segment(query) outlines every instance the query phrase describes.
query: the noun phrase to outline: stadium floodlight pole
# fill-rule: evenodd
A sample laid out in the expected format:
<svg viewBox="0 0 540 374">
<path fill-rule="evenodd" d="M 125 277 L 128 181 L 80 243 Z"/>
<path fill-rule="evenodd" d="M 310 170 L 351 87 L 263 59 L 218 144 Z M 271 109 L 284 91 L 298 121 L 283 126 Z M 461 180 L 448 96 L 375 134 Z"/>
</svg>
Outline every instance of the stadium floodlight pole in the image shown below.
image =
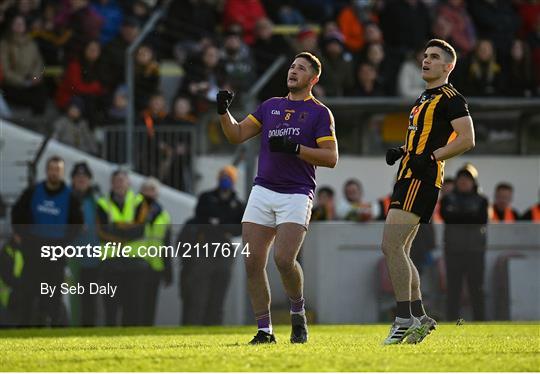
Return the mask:
<svg viewBox="0 0 540 374">
<path fill-rule="evenodd" d="M 126 74 L 125 78 L 127 87 L 127 97 L 128 101 L 126 121 L 126 165 L 132 170 L 134 166 L 133 157 L 133 138 L 135 118 L 135 110 L 134 101 L 135 97 L 134 86 L 134 53 L 144 39 L 154 28 L 156 24 L 166 12 L 172 0 L 164 0 L 158 9 L 154 11 L 143 27 L 140 33 L 137 37 L 129 46 L 126 51 Z"/>
<path fill-rule="evenodd" d="M 252 109 L 256 107 L 256 99 L 258 94 L 288 59 L 284 55 L 280 55 L 261 76 L 247 93 L 245 101 L 245 108 L 247 113 Z M 244 144 L 235 157 L 238 158 L 241 154 L 246 162 L 245 175 L 246 197 L 245 195 L 246 202 L 248 197 L 250 189 L 248 188 L 252 183 L 254 179 L 255 166 L 255 162 L 257 155 L 257 143 L 252 139 Z"/>
</svg>

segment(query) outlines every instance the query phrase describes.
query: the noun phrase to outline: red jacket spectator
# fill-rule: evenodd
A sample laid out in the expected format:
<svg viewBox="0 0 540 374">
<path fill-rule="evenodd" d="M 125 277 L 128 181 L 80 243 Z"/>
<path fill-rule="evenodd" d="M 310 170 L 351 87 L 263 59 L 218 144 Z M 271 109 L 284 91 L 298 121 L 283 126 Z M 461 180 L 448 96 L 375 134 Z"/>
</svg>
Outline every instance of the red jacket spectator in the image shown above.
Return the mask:
<svg viewBox="0 0 540 374">
<path fill-rule="evenodd" d="M 476 42 L 476 32 L 471 18 L 466 8 L 464 0 L 452 0 L 443 4 L 438 8 L 437 15 L 444 18 L 450 22 L 452 26 L 451 29 L 451 38 L 454 44 L 454 47 L 459 51 L 466 54 L 473 50 Z"/>
<path fill-rule="evenodd" d="M 101 96 L 105 94 L 105 87 L 99 79 L 100 72 L 96 62 L 101 52 L 98 41 L 92 41 L 85 47 L 85 60 L 77 59 L 72 60 L 68 65 L 62 81 L 59 86 L 56 95 L 56 103 L 60 109 L 65 109 L 73 96 Z"/>
<path fill-rule="evenodd" d="M 344 42 L 345 46 L 352 52 L 358 52 L 363 48 L 366 42 L 365 37 L 365 24 L 366 20 L 370 22 L 378 22 L 378 19 L 372 14 L 366 14 L 364 22 L 361 21 L 358 16 L 358 11 L 351 5 L 342 9 L 337 18 L 337 22 L 342 33 L 345 39 Z"/>
<path fill-rule="evenodd" d="M 223 18 L 223 24 L 225 31 L 233 24 L 241 24 L 244 34 L 244 41 L 250 45 L 254 42 L 254 31 L 256 22 L 260 19 L 266 16 L 266 12 L 260 0 L 227 0 L 224 5 Z"/>
</svg>

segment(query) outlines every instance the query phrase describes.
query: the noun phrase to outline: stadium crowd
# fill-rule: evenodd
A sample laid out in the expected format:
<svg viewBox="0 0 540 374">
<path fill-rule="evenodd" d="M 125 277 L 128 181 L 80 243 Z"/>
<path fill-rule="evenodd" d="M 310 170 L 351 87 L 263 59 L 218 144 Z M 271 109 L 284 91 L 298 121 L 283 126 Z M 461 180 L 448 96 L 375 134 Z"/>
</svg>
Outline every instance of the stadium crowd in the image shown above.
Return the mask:
<svg viewBox="0 0 540 374">
<path fill-rule="evenodd" d="M 239 99 L 280 54 L 290 58 L 300 51 L 310 51 L 321 57 L 324 69 L 320 82 L 315 88 L 315 96 L 401 96 L 413 99 L 424 89 L 420 73 L 423 44 L 432 37 L 445 39 L 457 48 L 460 63 L 450 78 L 465 96 L 499 96 L 530 97 L 540 95 L 540 5 L 537 1 L 465 0 L 277 0 L 191 0 L 173 2 L 160 24 L 135 52 L 135 105 L 138 125 L 145 130 L 150 152 L 159 154 L 157 165 L 137 165 L 138 170 L 167 181 L 158 171 L 163 163 L 185 159 L 190 144 L 174 145 L 154 138 L 156 130 L 168 125 L 178 128 L 193 127 L 206 113 L 212 113 L 218 87 L 236 91 L 238 106 L 243 102 Z M 0 116 L 17 120 L 17 108 L 28 107 L 35 116 L 52 115 L 52 133 L 54 138 L 88 152 L 98 154 L 102 140 L 98 129 L 107 124 L 122 124 L 126 118 L 125 53 L 160 0 L 5 0 L 0 5 Z M 183 71 L 172 93 L 163 92 L 161 82 L 169 78 L 162 73 L 163 61 L 172 61 Z M 282 80 L 273 79 L 259 93 L 259 99 L 283 95 L 285 88 Z M 186 183 L 169 183 L 185 191 Z"/>
</svg>

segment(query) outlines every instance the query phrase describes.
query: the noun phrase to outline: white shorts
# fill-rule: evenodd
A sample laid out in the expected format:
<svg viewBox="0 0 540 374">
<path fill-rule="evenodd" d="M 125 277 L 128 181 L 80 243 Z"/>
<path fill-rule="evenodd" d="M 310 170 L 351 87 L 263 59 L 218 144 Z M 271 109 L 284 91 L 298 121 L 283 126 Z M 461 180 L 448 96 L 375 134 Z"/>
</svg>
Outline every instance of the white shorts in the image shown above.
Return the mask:
<svg viewBox="0 0 540 374">
<path fill-rule="evenodd" d="M 304 194 L 300 194 L 278 193 L 258 185 L 255 185 L 252 190 L 241 222 L 249 222 L 271 227 L 275 227 L 282 223 L 296 223 L 302 225 L 307 229 L 310 220 L 312 207 L 312 199 L 308 196 Z"/>
</svg>

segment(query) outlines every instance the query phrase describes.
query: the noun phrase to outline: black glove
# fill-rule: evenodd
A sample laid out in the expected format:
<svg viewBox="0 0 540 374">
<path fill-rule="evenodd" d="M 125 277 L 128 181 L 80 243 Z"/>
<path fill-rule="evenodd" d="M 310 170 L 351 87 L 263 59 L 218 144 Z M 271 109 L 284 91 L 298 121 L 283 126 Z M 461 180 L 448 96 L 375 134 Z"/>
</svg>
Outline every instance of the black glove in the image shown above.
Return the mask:
<svg viewBox="0 0 540 374">
<path fill-rule="evenodd" d="M 436 163 L 436 159 L 433 153 L 426 153 L 419 155 L 412 155 L 408 163 L 408 165 L 413 173 L 417 175 L 421 175 L 430 167 L 434 166 Z"/>
<path fill-rule="evenodd" d="M 405 152 L 402 147 L 397 147 L 395 148 L 391 148 L 387 150 L 386 155 L 386 163 L 389 165 L 394 165 L 396 161 L 400 159 L 405 153 Z"/>
<path fill-rule="evenodd" d="M 271 152 L 278 152 L 294 154 L 299 154 L 300 150 L 300 144 L 295 143 L 285 136 L 277 136 L 269 138 L 269 147 Z"/>
<path fill-rule="evenodd" d="M 217 105 L 217 110 L 218 114 L 222 115 L 226 113 L 234 97 L 234 93 L 226 90 L 221 90 L 217 93 L 216 97 Z"/>
</svg>

